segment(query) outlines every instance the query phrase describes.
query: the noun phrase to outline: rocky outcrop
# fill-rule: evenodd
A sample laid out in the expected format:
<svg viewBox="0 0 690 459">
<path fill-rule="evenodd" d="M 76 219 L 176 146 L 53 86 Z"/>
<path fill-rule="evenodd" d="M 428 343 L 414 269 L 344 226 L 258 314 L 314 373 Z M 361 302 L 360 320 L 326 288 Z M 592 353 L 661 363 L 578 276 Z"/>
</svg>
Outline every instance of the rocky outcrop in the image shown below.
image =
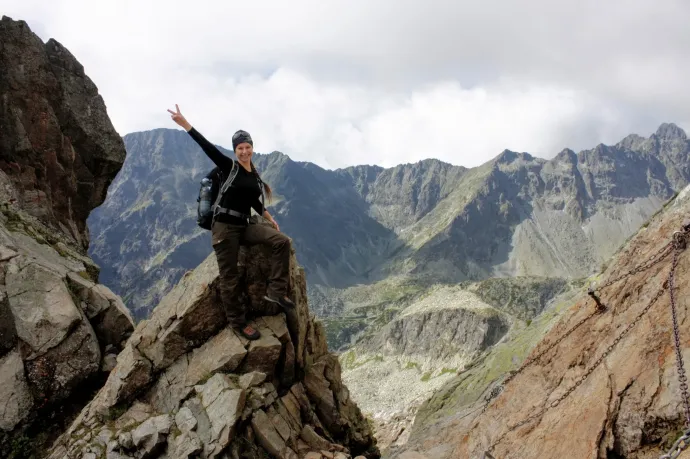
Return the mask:
<svg viewBox="0 0 690 459">
<path fill-rule="evenodd" d="M 56 239 L 51 229 L 20 210 L 6 206 L 0 216 L 0 380 L 0 450 L 16 454 L 40 447 L 42 435 L 57 433 L 65 422 L 88 401 L 88 397 L 104 382 L 117 355 L 134 329 L 132 318 L 122 301 L 105 286 L 94 282 L 93 276 L 96 271 L 92 261 L 73 248 Z M 0 172 L 0 182 L 7 176 Z M 23 445 L 25 439 L 32 439 Z"/>
<path fill-rule="evenodd" d="M 125 160 L 125 149 L 122 141 L 109 120 L 104 102 L 95 85 L 85 73 L 83 67 L 66 48 L 53 39 L 44 44 L 29 28 L 24 21 L 15 21 L 3 15 L 0 21 L 0 130 L 0 169 L 8 176 L 14 191 L 8 194 L 5 189 L 0 196 L 7 199 L 69 239 L 74 246 L 86 251 L 89 240 L 86 220 L 91 210 L 103 202 L 109 185 Z"/>
<path fill-rule="evenodd" d="M 426 296 L 408 307 L 376 333 L 366 336 L 357 343 L 357 348 L 370 352 L 380 352 L 384 355 L 393 355 L 404 356 L 413 361 L 424 371 L 434 367 L 441 362 L 451 367 L 462 367 L 480 353 L 500 340 L 508 330 L 511 321 L 509 317 L 482 301 L 478 296 L 459 287 L 438 287 L 429 289 Z"/>
<path fill-rule="evenodd" d="M 663 251 L 687 222 L 690 205 L 690 188 L 686 188 L 681 194 L 639 231 L 615 257 L 597 280 L 598 292 L 607 309 L 597 314 L 594 301 L 586 295 L 561 313 L 556 323 L 528 356 L 530 364 L 508 382 L 500 394 L 492 400 L 488 395 L 491 387 L 505 379 L 505 375 L 496 375 L 482 394 L 475 394 L 476 402 L 466 404 L 462 410 L 449 411 L 446 407 L 436 406 L 446 411 L 444 417 L 431 425 L 415 426 L 405 447 L 388 456 L 398 458 L 482 458 L 487 451 L 495 458 L 545 457 L 648 458 L 663 455 L 684 429 L 684 410 L 678 377 L 669 289 L 672 288 L 676 299 L 681 358 L 687 362 L 690 327 L 684 304 L 684 293 L 690 286 L 687 246 L 679 252 L 673 283 L 667 282 L 672 265 L 673 249 Z M 631 270 L 650 259 L 660 260 L 631 275 Z M 456 385 L 464 385 L 461 374 Z M 624 276 L 609 286 L 604 285 Z M 474 378 L 468 373 L 464 379 Z"/>
<path fill-rule="evenodd" d="M 61 431 L 106 379 L 118 353 L 134 328 L 133 320 L 123 303 L 109 288 L 97 282 L 99 268 L 86 254 L 88 239 L 86 219 L 90 211 L 104 200 L 108 186 L 121 166 L 125 155 L 122 141 L 108 119 L 105 106 L 95 86 L 74 57 L 54 39 L 44 44 L 25 24 L 3 16 L 0 22 L 0 215 L 0 457 L 28 457 Z"/>
<path fill-rule="evenodd" d="M 150 319 L 140 323 L 117 360 L 117 364 L 104 386 L 52 448 L 50 459 L 90 457 L 131 458 L 165 457 L 172 458 L 202 457 L 237 458 L 347 458 L 360 455 L 370 458 L 379 457 L 372 431 L 342 381 L 340 364 L 336 356 L 328 352 L 323 327 L 308 311 L 305 274 L 292 253 L 289 289 L 297 308 L 285 312 L 264 301 L 269 249 L 261 247 L 242 248 L 240 256 L 242 300 L 254 325 L 263 333 L 259 340 L 249 341 L 228 327 L 217 291 L 217 267 L 215 255 L 211 255 L 194 270 L 187 273 L 154 310 Z"/>
</svg>

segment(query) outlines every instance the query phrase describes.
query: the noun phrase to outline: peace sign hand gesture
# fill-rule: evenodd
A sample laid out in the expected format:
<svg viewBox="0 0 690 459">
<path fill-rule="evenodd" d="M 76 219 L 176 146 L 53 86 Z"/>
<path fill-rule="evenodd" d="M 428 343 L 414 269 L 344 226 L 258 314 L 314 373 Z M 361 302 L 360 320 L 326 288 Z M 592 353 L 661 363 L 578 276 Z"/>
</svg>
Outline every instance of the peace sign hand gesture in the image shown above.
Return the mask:
<svg viewBox="0 0 690 459">
<path fill-rule="evenodd" d="M 181 113 L 178 105 L 176 104 L 175 103 L 176 111 L 177 112 L 173 112 L 173 111 L 169 109 L 167 111 L 172 114 L 171 115 L 171 119 L 176 123 L 182 127 L 187 131 L 191 130 L 191 126 L 185 118 Z"/>
</svg>

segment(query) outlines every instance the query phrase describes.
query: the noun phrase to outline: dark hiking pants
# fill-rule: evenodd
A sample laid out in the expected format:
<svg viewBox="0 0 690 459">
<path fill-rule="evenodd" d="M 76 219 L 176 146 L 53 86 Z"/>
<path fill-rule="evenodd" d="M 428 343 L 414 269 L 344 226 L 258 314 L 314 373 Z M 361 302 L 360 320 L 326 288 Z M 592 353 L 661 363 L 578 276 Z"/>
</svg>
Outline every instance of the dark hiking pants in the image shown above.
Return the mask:
<svg viewBox="0 0 690 459">
<path fill-rule="evenodd" d="M 269 285 L 267 295 L 277 299 L 287 295 L 289 276 L 290 241 L 287 236 L 267 225 L 251 224 L 247 226 L 214 222 L 212 229 L 212 243 L 216 256 L 219 269 L 219 284 L 221 299 L 225 308 L 228 320 L 233 327 L 241 328 L 246 324 L 245 311 L 239 301 L 238 262 L 238 256 L 240 244 L 247 245 L 263 244 L 268 246 L 272 249 Z"/>
</svg>

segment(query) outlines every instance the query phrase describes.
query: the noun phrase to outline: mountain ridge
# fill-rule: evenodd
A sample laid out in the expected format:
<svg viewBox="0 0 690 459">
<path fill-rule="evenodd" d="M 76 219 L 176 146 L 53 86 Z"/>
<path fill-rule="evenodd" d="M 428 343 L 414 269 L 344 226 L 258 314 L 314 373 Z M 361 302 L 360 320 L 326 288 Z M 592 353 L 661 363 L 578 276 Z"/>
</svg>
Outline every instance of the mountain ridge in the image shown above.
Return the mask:
<svg viewBox="0 0 690 459">
<path fill-rule="evenodd" d="M 578 278 L 595 271 L 624 240 L 690 179 L 690 146 L 684 131 L 672 123 L 664 123 L 646 139 L 633 133 L 611 146 L 602 145 L 578 153 L 566 148 L 549 160 L 506 149 L 483 165 L 469 169 L 431 158 L 388 168 L 367 164 L 328 170 L 312 163 L 295 161 L 279 151 L 255 155 L 255 164 L 267 182 L 277 191 L 270 210 L 299 249 L 301 263 L 306 267 L 311 298 L 324 297 L 326 287 L 342 291 L 360 284 L 372 285 L 392 276 L 404 276 L 420 282 L 455 282 L 516 275 Z M 111 246 L 104 236 L 115 231 L 104 222 L 104 214 L 129 216 L 117 224 L 128 226 L 130 244 L 153 239 L 153 233 L 135 229 L 156 225 L 155 211 L 171 214 L 159 230 L 167 239 L 167 247 L 179 247 L 179 255 L 190 260 L 174 267 L 163 248 L 148 247 L 139 255 L 138 268 L 129 274 L 103 266 L 114 291 L 134 301 L 132 308 L 138 317 L 144 317 L 154 299 L 141 294 L 154 281 L 158 297 L 211 250 L 205 233 L 195 228 L 196 196 L 201 175 L 213 166 L 189 136 L 178 129 L 161 128 L 128 134 L 123 138 L 131 158 L 115 181 L 129 184 L 130 164 L 140 162 L 139 175 L 130 180 L 148 201 L 125 195 L 114 185 L 104 205 L 94 211 L 89 221 L 94 236 L 93 257 L 102 265 Z M 327 316 L 339 309 L 338 291 L 313 305 L 317 315 Z M 124 265 L 131 249 L 118 240 Z M 157 195 L 146 181 L 159 184 L 164 193 Z M 141 210 L 158 204 L 148 217 Z M 166 161 L 150 155 L 165 155 Z M 232 152 L 218 147 L 231 157 Z M 116 213 L 113 209 L 132 211 Z"/>
</svg>

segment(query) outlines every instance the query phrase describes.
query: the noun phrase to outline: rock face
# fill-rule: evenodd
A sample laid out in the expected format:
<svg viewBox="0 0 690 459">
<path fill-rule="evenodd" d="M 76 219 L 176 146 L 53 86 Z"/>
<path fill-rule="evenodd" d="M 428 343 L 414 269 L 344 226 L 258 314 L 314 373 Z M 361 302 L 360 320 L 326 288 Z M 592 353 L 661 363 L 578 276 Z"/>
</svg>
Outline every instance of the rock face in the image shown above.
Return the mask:
<svg viewBox="0 0 690 459">
<path fill-rule="evenodd" d="M 673 288 L 676 300 L 679 336 L 683 361 L 687 362 L 690 339 L 690 323 L 686 318 L 685 293 L 690 286 L 688 250 L 681 248 L 672 285 L 667 282 L 672 265 L 673 249 L 640 272 L 630 275 L 624 274 L 659 254 L 686 222 L 690 204 L 688 187 L 658 215 L 645 225 L 615 257 L 596 283 L 602 288 L 598 293 L 608 310 L 594 315 L 580 326 L 575 326 L 595 311 L 594 301 L 586 295 L 561 314 L 556 323 L 529 355 L 529 360 L 543 355 L 508 382 L 503 391 L 485 407 L 484 399 L 492 384 L 472 401 L 469 396 L 462 410 L 446 411 L 442 420 L 426 425 L 415 425 L 407 445 L 389 456 L 397 458 L 451 458 L 482 457 L 487 450 L 496 458 L 545 457 L 648 458 L 663 455 L 684 429 L 684 412 L 677 372 L 669 289 Z M 607 288 L 602 286 L 620 276 L 625 276 Z M 506 375 L 494 375 L 494 383 L 500 382 Z M 460 404 L 457 399 L 447 398 L 445 402 Z M 461 374 L 455 385 L 463 385 Z M 468 373 L 464 379 L 475 377 Z"/>
<path fill-rule="evenodd" d="M 108 118 L 105 105 L 95 85 L 84 72 L 83 66 L 59 43 L 52 39 L 45 44 L 29 28 L 24 21 L 14 21 L 4 15 L 0 21 L 0 129 L 0 168 L 8 177 L 14 189 L 0 191 L 0 202 L 12 202 L 56 231 L 62 233 L 76 246 L 86 251 L 89 239 L 86 220 L 91 210 L 103 202 L 109 185 L 125 159 L 124 144 Z"/>
<path fill-rule="evenodd" d="M 106 379 L 113 360 L 134 329 L 132 318 L 122 301 L 107 286 L 97 283 L 99 267 L 86 255 L 88 240 L 86 221 L 87 214 L 105 198 L 107 187 L 121 166 L 125 155 L 122 141 L 108 120 L 104 104 L 95 87 L 73 56 L 55 40 L 43 44 L 24 22 L 4 17 L 0 20 L 0 214 L 0 452 L 2 457 L 29 457 L 63 429 Z"/>
<path fill-rule="evenodd" d="M 253 324 L 263 333 L 259 340 L 249 341 L 228 327 L 217 290 L 217 264 L 213 253 L 193 271 L 187 273 L 154 310 L 150 319 L 140 322 L 129 340 L 106 384 L 53 446 L 50 459 L 79 458 L 89 455 L 123 458 L 165 457 L 277 458 L 332 457 L 348 458 L 359 455 L 369 458 L 380 457 L 371 429 L 342 382 L 340 365 L 336 356 L 328 352 L 323 328 L 310 313 L 307 303 L 305 275 L 292 253 L 289 289 L 297 308 L 285 312 L 262 300 L 265 291 L 269 249 L 261 247 L 242 248 L 240 256 L 243 300 Z"/>
<path fill-rule="evenodd" d="M 80 250 L 58 240 L 50 228 L 19 209 L 6 206 L 0 214 L 0 376 L 2 380 L 0 394 L 0 447 L 19 454 L 19 439 L 36 437 L 40 433 L 55 433 L 66 420 L 87 401 L 87 396 L 102 384 L 111 368 L 110 364 L 134 329 L 133 319 L 120 298 L 104 285 L 94 282 L 92 277 L 97 270 L 91 260 L 80 254 Z M 0 171 L 0 183 L 7 189 L 12 187 L 4 173 Z M 30 447 L 40 447 L 40 440 L 35 440 Z"/>
</svg>

